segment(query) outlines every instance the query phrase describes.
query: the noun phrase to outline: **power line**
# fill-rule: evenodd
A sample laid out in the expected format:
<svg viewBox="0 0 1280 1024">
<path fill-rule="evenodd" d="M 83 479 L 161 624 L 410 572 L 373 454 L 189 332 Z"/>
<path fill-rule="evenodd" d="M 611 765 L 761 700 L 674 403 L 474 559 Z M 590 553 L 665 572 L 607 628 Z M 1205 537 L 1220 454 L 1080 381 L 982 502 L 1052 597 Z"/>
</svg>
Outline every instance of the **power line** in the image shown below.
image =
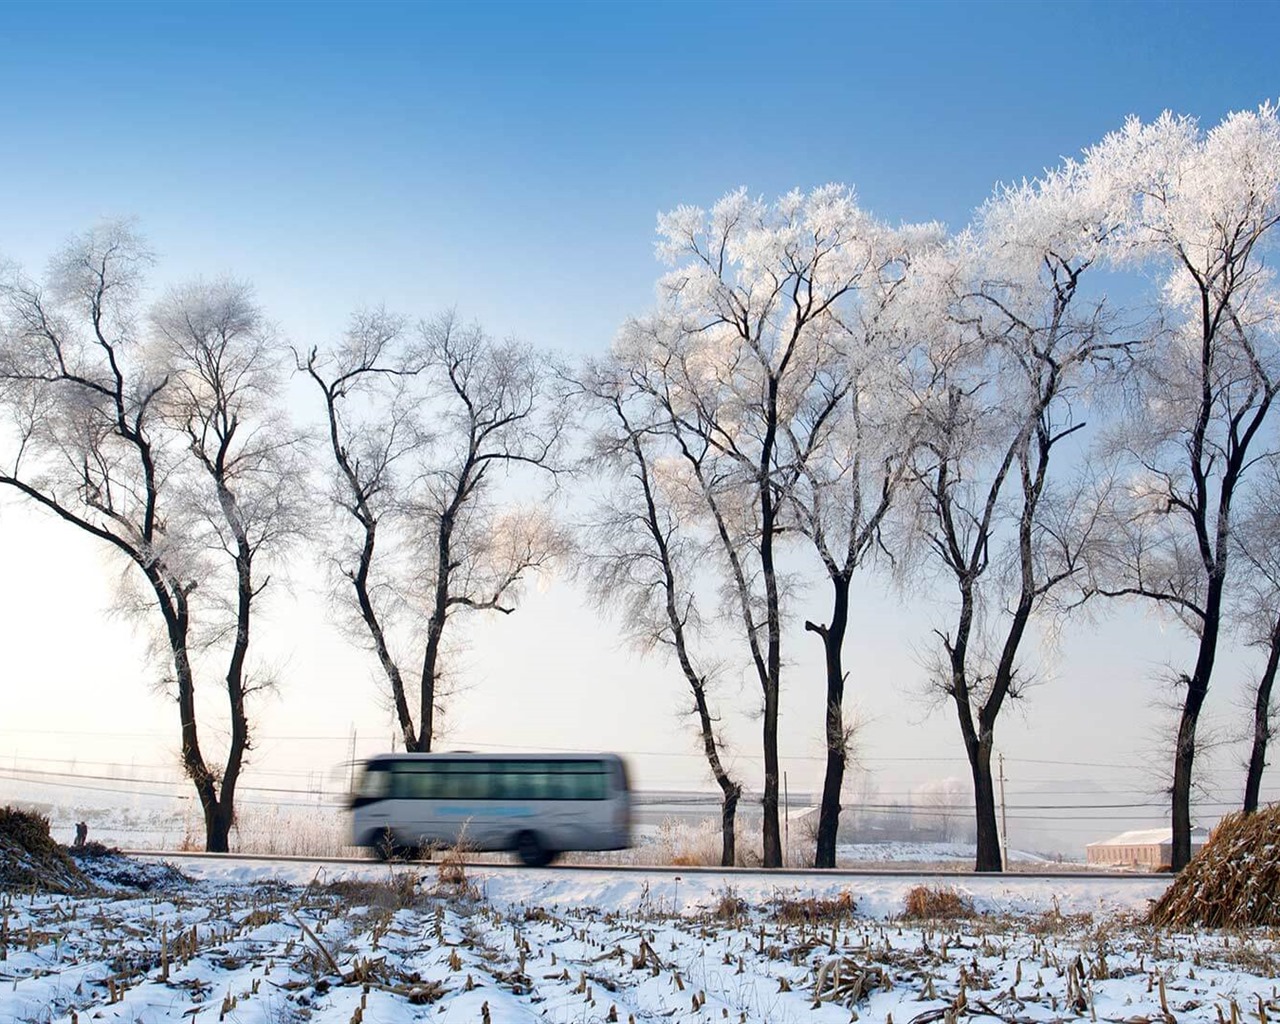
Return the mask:
<svg viewBox="0 0 1280 1024">
<path fill-rule="evenodd" d="M 0 778 L 33 784 L 86 789 L 90 791 L 160 796 L 189 800 L 191 794 L 165 793 L 139 794 L 132 790 L 109 787 L 84 786 L 84 782 L 114 782 L 175 788 L 185 786 L 184 782 L 97 774 L 83 774 L 32 769 L 16 769 L 0 768 Z M 1083 815 L 1063 814 L 1040 815 L 1020 813 L 1027 811 L 1077 811 L 1148 810 L 1161 813 L 1166 807 L 1165 803 L 1145 802 L 1140 803 L 1084 804 L 1026 804 L 1010 805 L 1011 819 L 1016 821 L 1123 821 L 1127 819 L 1103 813 Z M 896 804 L 852 803 L 845 808 L 846 813 L 909 815 L 929 819 L 970 819 L 975 808 L 971 805 L 950 804 L 942 807 Z M 250 804 L 273 804 L 300 806 L 341 805 L 343 800 L 321 790 L 306 790 L 283 787 L 243 786 L 244 791 L 314 797 L 311 801 L 257 800 L 246 797 L 241 801 Z M 668 796 L 637 794 L 637 804 L 652 806 L 714 806 L 718 802 L 713 794 Z M 1235 801 L 1197 801 L 1194 806 L 1203 810 L 1237 807 Z"/>
<path fill-rule="evenodd" d="M 20 778 L 4 774 L 4 770 L 0 770 L 0 778 L 7 778 L 11 781 L 23 782 L 37 786 L 72 789 L 82 792 L 94 792 L 133 796 L 139 796 L 171 800 L 188 801 L 192 800 L 192 795 L 187 793 L 159 792 L 140 793 L 134 790 L 117 787 L 85 785 L 79 782 Z M 248 798 L 237 798 L 237 805 L 242 805 L 315 808 L 322 807 L 342 808 L 346 805 L 343 800 L 317 794 L 317 799 L 308 801 L 274 800 Z"/>
<path fill-rule="evenodd" d="M 152 779 L 115 775 L 51 771 L 43 769 L 0 768 L 0 772 L 11 773 L 16 772 L 28 775 L 38 775 L 62 778 L 139 783 L 141 784 L 178 787 L 186 786 L 190 784 L 181 780 Z M 237 785 L 237 791 L 242 790 L 290 794 L 311 793 L 317 791 L 282 787 L 269 787 L 247 785 Z"/>
<path fill-rule="evenodd" d="M 15 760 L 45 764 L 56 764 L 72 766 L 83 765 L 97 765 L 125 767 L 126 762 L 120 759 L 75 757 L 71 758 L 44 757 L 24 754 L 15 756 Z M 245 773 L 284 777 L 312 775 L 319 771 L 326 771 L 328 768 L 293 769 L 270 769 L 248 764 L 244 769 Z M 176 770 L 175 764 L 158 764 L 150 762 L 128 761 L 129 769 L 138 768 L 156 771 Z"/>
<path fill-rule="evenodd" d="M 1145 763 L 1007 757 L 1012 763 L 1148 771 L 1151 766 Z M 457 747 L 474 747 L 521 751 L 534 749 L 550 752 L 583 753 L 597 752 L 595 748 L 501 743 L 458 737 L 450 741 Z M 952 763 L 968 765 L 967 757 L 959 755 L 880 755 L 868 754 L 854 759 L 866 763 Z M 262 742 L 349 742 L 350 734 L 285 735 L 256 732 L 255 739 Z M 100 736 L 99 731 L 0 727 L 0 733 L 30 735 Z M 618 751 L 627 756 L 659 757 L 704 760 L 705 755 L 699 751 L 641 750 Z M 782 760 L 826 763 L 826 754 L 779 754 Z M 117 737 L 136 737 L 169 738 L 168 732 L 150 732 L 112 733 Z M 761 760 L 761 755 L 736 750 L 731 756 L 747 760 Z M 1204 771 L 1234 771 L 1238 769 L 1205 766 Z"/>
</svg>

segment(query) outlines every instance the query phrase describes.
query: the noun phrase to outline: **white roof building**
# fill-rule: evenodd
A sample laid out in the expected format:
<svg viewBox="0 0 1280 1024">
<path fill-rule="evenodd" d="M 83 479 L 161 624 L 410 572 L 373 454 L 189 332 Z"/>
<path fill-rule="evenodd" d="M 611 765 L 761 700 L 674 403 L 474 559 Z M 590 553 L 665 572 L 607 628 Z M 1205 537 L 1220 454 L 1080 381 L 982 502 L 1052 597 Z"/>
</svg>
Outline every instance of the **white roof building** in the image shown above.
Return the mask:
<svg viewBox="0 0 1280 1024">
<path fill-rule="evenodd" d="M 1171 826 L 1151 829 L 1131 830 L 1102 841 L 1088 844 L 1086 848 L 1087 863 L 1111 866 L 1123 865 L 1157 869 L 1170 864 L 1172 856 L 1172 831 Z M 1191 847 L 1193 856 L 1203 847 L 1209 830 L 1199 827 L 1191 829 Z"/>
</svg>

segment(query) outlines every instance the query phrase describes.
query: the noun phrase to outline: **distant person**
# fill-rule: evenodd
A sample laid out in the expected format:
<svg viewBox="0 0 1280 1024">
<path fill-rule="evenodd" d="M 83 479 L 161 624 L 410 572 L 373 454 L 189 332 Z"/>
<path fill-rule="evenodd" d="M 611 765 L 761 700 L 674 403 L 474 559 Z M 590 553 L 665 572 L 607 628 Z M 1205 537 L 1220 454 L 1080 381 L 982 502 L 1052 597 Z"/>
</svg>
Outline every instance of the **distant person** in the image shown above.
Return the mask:
<svg viewBox="0 0 1280 1024">
<path fill-rule="evenodd" d="M 75 825 L 76 831 L 73 847 L 78 849 L 84 847 L 86 843 L 87 837 L 88 826 L 86 822 L 80 822 Z"/>
</svg>

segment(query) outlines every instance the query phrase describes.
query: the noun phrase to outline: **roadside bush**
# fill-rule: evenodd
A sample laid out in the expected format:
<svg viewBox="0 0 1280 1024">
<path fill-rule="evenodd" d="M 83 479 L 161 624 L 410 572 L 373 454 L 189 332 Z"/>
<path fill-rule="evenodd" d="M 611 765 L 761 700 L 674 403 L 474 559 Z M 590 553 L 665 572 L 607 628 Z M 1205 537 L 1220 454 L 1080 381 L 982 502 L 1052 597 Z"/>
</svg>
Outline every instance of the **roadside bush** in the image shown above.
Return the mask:
<svg viewBox="0 0 1280 1024">
<path fill-rule="evenodd" d="M 971 899 L 954 888 L 948 887 L 919 885 L 912 888 L 905 894 L 903 917 L 913 920 L 951 920 L 973 917 L 975 913 L 974 907 Z"/>
<path fill-rule="evenodd" d="M 332 896 L 347 907 L 366 907 L 375 909 L 395 911 L 415 905 L 417 893 L 417 876 L 411 872 L 402 872 L 390 875 L 386 880 L 375 880 L 352 878 L 342 878 L 324 883 L 313 881 L 308 887 L 313 891 Z"/>
<path fill-rule="evenodd" d="M 787 896 L 776 894 L 771 904 L 772 917 L 779 923 L 788 925 L 841 923 L 853 918 L 857 902 L 850 891 L 845 890 L 833 897 L 827 898 L 812 896 L 807 897 Z"/>
</svg>

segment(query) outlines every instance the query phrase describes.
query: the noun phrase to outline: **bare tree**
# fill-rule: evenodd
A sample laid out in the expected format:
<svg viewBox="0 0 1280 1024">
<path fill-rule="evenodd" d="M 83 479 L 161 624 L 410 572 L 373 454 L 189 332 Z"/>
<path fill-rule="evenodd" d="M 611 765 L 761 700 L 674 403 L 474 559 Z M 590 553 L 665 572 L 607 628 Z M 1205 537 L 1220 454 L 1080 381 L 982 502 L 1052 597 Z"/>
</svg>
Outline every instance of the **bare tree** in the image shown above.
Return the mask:
<svg viewBox="0 0 1280 1024">
<path fill-rule="evenodd" d="M 1174 869 L 1185 867 L 1191 856 L 1191 799 L 1198 724 L 1225 628 L 1224 605 L 1230 581 L 1237 504 L 1246 497 L 1250 468 L 1274 452 L 1274 439 L 1266 429 L 1280 384 L 1280 302 L 1263 254 L 1280 220 L 1280 125 L 1275 108 L 1266 104 L 1256 112 L 1233 113 L 1205 134 L 1193 119 L 1166 114 L 1146 126 L 1134 118 L 1090 151 L 1085 162 L 1090 174 L 1130 200 L 1115 216 L 1117 259 L 1154 265 L 1167 274 L 1160 302 L 1164 325 L 1139 375 L 1135 414 L 1120 442 L 1135 469 L 1107 579 L 1098 585 L 1100 593 L 1147 599 L 1182 622 L 1198 643 L 1195 664 L 1179 678 L 1184 691 L 1175 744 L 1171 810 Z"/>
<path fill-rule="evenodd" d="M 1280 667 L 1280 465 L 1273 461 L 1267 466 L 1264 481 L 1243 509 L 1233 538 L 1243 559 L 1241 584 L 1231 604 L 1232 617 L 1244 632 L 1246 642 L 1265 651 L 1265 659 L 1254 688 L 1251 712 L 1251 738 L 1242 809 L 1246 815 L 1258 810 L 1262 778 L 1267 764 L 1268 745 L 1274 734 L 1275 710 L 1273 696 L 1277 671 Z"/>
<path fill-rule="evenodd" d="M 799 453 L 798 477 L 788 496 L 798 528 L 812 541 L 832 591 L 832 607 L 827 623 L 805 622 L 805 629 L 818 635 L 823 644 L 826 679 L 825 730 L 826 767 L 815 839 L 815 867 L 834 867 L 843 783 L 849 752 L 850 726 L 845 722 L 844 695 L 847 678 L 844 666 L 844 646 L 848 628 L 853 577 L 882 543 L 882 526 L 908 477 L 920 427 L 918 384 L 912 380 L 916 332 L 900 316 L 896 298 L 905 283 L 913 254 L 941 244 L 941 230 L 931 226 L 893 230 L 870 226 L 859 241 L 865 248 L 865 271 L 858 285 L 857 301 L 841 312 L 838 331 L 833 332 L 832 355 L 810 409 L 799 424 L 807 431 L 801 438 L 788 423 L 789 443 Z"/>
<path fill-rule="evenodd" d="M 1085 425 L 1077 416 L 1078 396 L 1125 346 L 1113 341 L 1105 307 L 1080 298 L 1080 278 L 1096 257 L 1107 230 L 1084 189 L 1077 166 L 1069 165 L 1041 180 L 999 194 L 982 212 L 977 231 L 958 238 L 942 273 L 950 277 L 950 339 L 938 347 L 927 414 L 932 421 L 918 476 L 927 549 L 956 584 L 955 624 L 936 631 L 944 656 L 936 684 L 955 709 L 971 771 L 974 789 L 978 871 L 1002 870 L 991 766 L 997 720 L 1006 702 L 1020 696 L 1026 679 L 1021 657 L 1028 626 L 1054 591 L 1081 572 L 1098 530 L 1098 503 L 1081 484 L 1055 488 L 1051 470 L 1062 443 Z"/>
<path fill-rule="evenodd" d="M 156 307 L 150 336 L 140 333 L 139 294 L 143 270 L 152 262 L 138 236 L 125 224 L 107 224 L 74 241 L 54 260 L 49 289 L 15 278 L 4 287 L 5 331 L 0 365 L 14 446 L 0 482 L 122 554 L 144 580 L 145 606 L 160 613 L 180 718 L 182 763 L 202 802 L 208 850 L 226 851 L 235 813 L 235 790 L 250 742 L 246 698 L 254 687 L 248 665 L 252 602 L 267 584 L 253 575 L 254 560 L 275 556 L 295 533 L 301 472 L 296 462 L 299 441 L 271 405 L 278 374 L 270 330 L 245 285 L 196 285 L 173 292 Z M 224 765 L 212 767 L 200 744 L 196 668 L 221 652 L 228 656 L 225 683 L 232 734 Z M 231 616 L 218 584 L 229 576 L 235 597 Z"/>
<path fill-rule="evenodd" d="M 377 311 L 356 316 L 341 346 L 323 358 L 315 349 L 300 363 L 324 397 L 334 469 L 333 502 L 351 531 L 338 558 L 339 571 L 351 587 L 360 619 L 387 679 L 396 718 L 408 751 L 430 751 L 437 731 L 436 714 L 445 689 L 444 655 L 447 626 L 457 610 L 513 612 L 529 574 L 548 567 L 563 546 L 562 534 L 543 509 L 504 505 L 501 490 L 504 474 L 519 466 L 554 474 L 565 423 L 565 406 L 548 395 L 549 376 L 538 353 L 515 342 L 495 342 L 478 327 L 461 325 L 451 314 L 422 324 L 411 335 L 402 319 Z"/>
<path fill-rule="evenodd" d="M 151 312 L 157 358 L 170 369 L 170 384 L 160 396 L 160 408 L 168 426 L 184 436 L 193 464 L 178 495 L 188 540 L 211 552 L 214 571 L 203 578 L 195 597 L 202 598 L 211 619 L 202 648 L 225 655 L 224 681 L 230 715 L 230 738 L 224 767 L 216 775 L 202 765 L 193 717 L 183 744 L 185 766 L 201 794 L 208 835 L 222 848 L 234 818 L 234 796 L 243 762 L 252 746 L 247 701 L 254 692 L 272 684 L 271 676 L 252 670 L 249 656 L 253 610 L 272 578 L 257 571 L 273 563 L 302 534 L 304 524 L 306 456 L 305 439 L 290 426 L 277 401 L 285 370 L 282 346 L 253 299 L 251 287 L 237 281 L 197 282 L 168 292 Z M 194 695 L 179 688 L 180 703 L 194 705 Z"/>
<path fill-rule="evenodd" d="M 739 620 L 762 698 L 763 796 L 763 859 L 766 867 L 782 865 L 779 801 L 778 721 L 782 670 L 782 610 L 787 586 L 776 557 L 789 512 L 787 495 L 796 481 L 801 454 L 790 441 L 822 429 L 821 416 L 803 421 L 823 400 L 824 375 L 840 308 L 867 271 L 864 247 L 857 243 L 868 222 L 848 189 L 833 184 L 806 194 L 794 191 L 773 204 L 750 199 L 743 190 L 726 196 L 709 212 L 685 206 L 659 218 L 660 253 L 678 267 L 662 279 L 663 302 L 654 316 L 629 326 L 627 342 L 633 366 L 644 367 L 638 380 L 666 416 L 673 441 L 698 486 L 720 545 L 725 570 L 727 603 Z"/>
<path fill-rule="evenodd" d="M 582 388 L 601 409 L 605 422 L 594 436 L 587 459 L 594 472 L 607 474 L 613 485 L 597 505 L 581 548 L 581 560 L 592 594 L 603 603 L 621 607 L 625 632 L 639 648 L 669 650 L 690 688 L 704 756 L 722 795 L 722 867 L 736 863 L 736 811 L 743 789 L 723 762 L 723 743 L 715 731 L 719 718 L 712 710 L 707 692 L 715 670 L 696 657 L 692 648 L 705 627 L 697 593 L 698 564 L 707 553 L 708 542 L 696 509 L 681 508 L 680 484 L 664 483 L 659 460 L 667 450 L 662 422 L 650 419 L 651 409 L 622 366 L 588 366 Z"/>
</svg>

